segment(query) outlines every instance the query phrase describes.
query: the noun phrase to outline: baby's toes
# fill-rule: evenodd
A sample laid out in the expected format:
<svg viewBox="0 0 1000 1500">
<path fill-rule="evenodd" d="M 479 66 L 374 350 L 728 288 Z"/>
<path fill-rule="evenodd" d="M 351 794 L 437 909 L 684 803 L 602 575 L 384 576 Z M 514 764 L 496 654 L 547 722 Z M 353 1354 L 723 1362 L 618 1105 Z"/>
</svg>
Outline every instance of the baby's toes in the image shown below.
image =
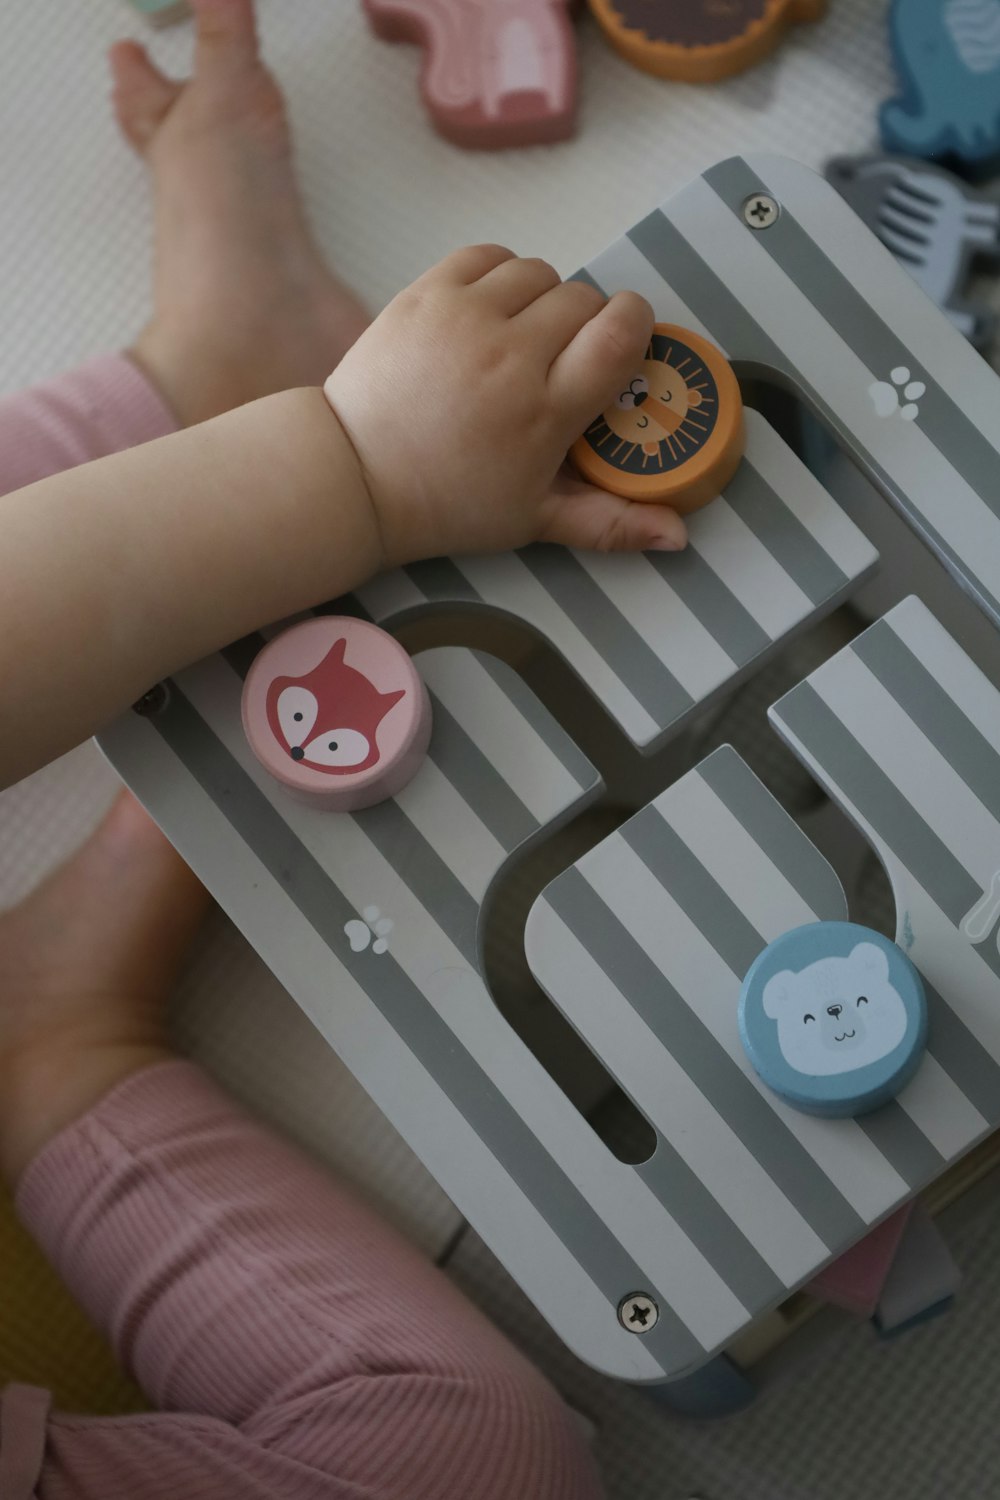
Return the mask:
<svg viewBox="0 0 1000 1500">
<path fill-rule="evenodd" d="M 113 104 L 119 125 L 128 142 L 140 153 L 144 153 L 181 91 L 182 86 L 166 78 L 154 65 L 141 45 L 131 40 L 116 44 L 111 50 L 109 57 L 113 80 Z"/>
</svg>

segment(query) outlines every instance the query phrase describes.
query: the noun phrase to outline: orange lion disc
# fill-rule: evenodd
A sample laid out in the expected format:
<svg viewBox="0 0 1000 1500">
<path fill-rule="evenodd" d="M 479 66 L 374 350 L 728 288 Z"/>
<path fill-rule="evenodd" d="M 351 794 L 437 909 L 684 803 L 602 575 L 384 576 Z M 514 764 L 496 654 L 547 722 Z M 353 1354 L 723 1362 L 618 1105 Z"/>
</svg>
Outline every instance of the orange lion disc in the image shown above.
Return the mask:
<svg viewBox="0 0 1000 1500">
<path fill-rule="evenodd" d="M 644 361 L 616 399 L 573 445 L 570 457 L 583 479 L 625 498 L 668 504 L 683 513 L 695 510 L 719 494 L 732 477 L 742 457 L 744 442 L 743 408 L 738 382 L 720 350 L 697 334 L 669 324 L 656 324 Z"/>
</svg>

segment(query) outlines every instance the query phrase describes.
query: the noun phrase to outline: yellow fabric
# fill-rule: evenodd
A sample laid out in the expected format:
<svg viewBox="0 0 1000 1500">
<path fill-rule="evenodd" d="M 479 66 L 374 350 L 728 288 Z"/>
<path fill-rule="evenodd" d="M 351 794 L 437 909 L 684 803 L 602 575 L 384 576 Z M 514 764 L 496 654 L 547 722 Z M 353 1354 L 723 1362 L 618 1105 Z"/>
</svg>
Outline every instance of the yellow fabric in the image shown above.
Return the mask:
<svg viewBox="0 0 1000 1500">
<path fill-rule="evenodd" d="M 9 1195 L 0 1192 L 0 1387 L 15 1381 L 51 1389 L 55 1409 L 88 1414 L 122 1414 L 149 1409 L 138 1387 L 120 1369 L 105 1341 L 73 1300 L 29 1235 L 17 1221 Z"/>
</svg>

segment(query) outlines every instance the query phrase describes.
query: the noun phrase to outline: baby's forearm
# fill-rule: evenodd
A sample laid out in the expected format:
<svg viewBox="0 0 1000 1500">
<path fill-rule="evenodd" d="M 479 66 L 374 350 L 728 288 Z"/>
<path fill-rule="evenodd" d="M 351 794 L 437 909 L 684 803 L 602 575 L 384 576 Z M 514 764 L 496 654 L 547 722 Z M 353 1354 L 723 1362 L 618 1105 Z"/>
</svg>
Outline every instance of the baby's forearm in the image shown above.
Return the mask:
<svg viewBox="0 0 1000 1500">
<path fill-rule="evenodd" d="M 4 499 L 0 561 L 0 786 L 11 783 L 82 740 L 135 700 L 155 681 L 261 625 L 347 591 L 378 570 L 382 560 L 377 520 L 352 446 L 319 388 L 271 396 L 186 431 L 41 481 Z"/>
</svg>

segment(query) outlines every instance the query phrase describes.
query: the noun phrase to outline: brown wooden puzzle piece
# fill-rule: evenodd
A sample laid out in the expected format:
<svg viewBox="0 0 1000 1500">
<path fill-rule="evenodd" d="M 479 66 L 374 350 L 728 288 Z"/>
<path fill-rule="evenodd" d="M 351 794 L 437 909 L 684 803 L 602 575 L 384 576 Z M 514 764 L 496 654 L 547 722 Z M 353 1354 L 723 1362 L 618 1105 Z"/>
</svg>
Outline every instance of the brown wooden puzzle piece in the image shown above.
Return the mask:
<svg viewBox="0 0 1000 1500">
<path fill-rule="evenodd" d="M 575 128 L 577 67 L 574 35 L 569 17 L 572 0 L 362 0 L 375 33 L 386 40 L 416 42 L 425 49 L 421 89 L 426 108 L 440 134 L 464 147 L 491 149 L 554 142 L 568 138 Z"/>
<path fill-rule="evenodd" d="M 637 67 L 663 77 L 692 82 L 713 81 L 740 72 L 763 58 L 778 42 L 791 23 L 819 19 L 825 11 L 825 0 L 589 0 L 590 7 L 612 46 Z"/>
</svg>

